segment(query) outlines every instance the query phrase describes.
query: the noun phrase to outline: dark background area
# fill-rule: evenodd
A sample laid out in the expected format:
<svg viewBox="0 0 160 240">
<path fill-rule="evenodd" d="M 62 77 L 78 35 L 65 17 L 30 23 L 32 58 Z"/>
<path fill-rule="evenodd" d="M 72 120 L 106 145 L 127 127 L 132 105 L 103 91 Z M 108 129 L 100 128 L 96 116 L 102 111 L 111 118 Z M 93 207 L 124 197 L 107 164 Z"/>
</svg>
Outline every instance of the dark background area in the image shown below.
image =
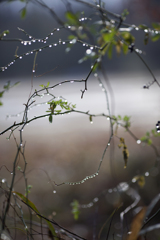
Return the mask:
<svg viewBox="0 0 160 240">
<path fill-rule="evenodd" d="M 19 38 L 25 40 L 30 40 L 22 32 L 17 29 L 17 27 L 24 29 L 29 34 L 37 38 L 45 38 L 54 28 L 61 27 L 55 20 L 50 10 L 33 1 L 29 1 L 26 8 L 27 12 L 25 19 L 21 19 L 21 10 L 25 7 L 25 3 L 17 1 L 9 2 L 3 0 L 0 4 L 0 26 L 1 32 L 8 29 L 11 33 L 6 38 Z M 78 64 L 78 60 L 84 56 L 86 49 L 79 44 L 76 44 L 68 54 L 65 52 L 66 46 L 59 45 L 51 49 L 46 49 L 39 53 L 37 59 L 37 73 L 41 74 L 55 68 L 57 69 L 46 76 L 61 75 L 73 75 L 78 73 L 87 72 L 90 62 L 85 62 L 81 64 Z M 127 23 L 137 25 L 144 24 L 150 27 L 152 22 L 160 22 L 160 6 L 159 1 L 139 1 L 131 0 L 129 1 L 105 1 L 105 7 L 110 11 L 120 14 L 122 13 L 124 9 L 128 9 L 129 13 L 126 20 Z M 118 57 L 115 51 L 111 60 L 105 59 L 108 72 L 116 72 L 120 73 L 127 72 L 141 71 L 145 70 L 143 64 L 138 60 L 134 54 L 128 54 L 127 57 L 122 54 Z M 159 64 L 158 57 L 160 54 L 159 42 L 149 42 L 146 47 L 143 42 L 144 38 L 144 31 L 132 31 L 136 38 L 136 47 L 144 52 L 143 57 L 153 70 L 159 70 Z M 0 67 L 4 66 L 13 60 L 15 52 L 18 46 L 18 55 L 28 51 L 46 45 L 43 43 L 35 43 L 30 46 L 25 46 L 15 41 L 13 42 L 1 42 L 0 49 L 1 54 L 0 63 Z M 1 78 L 6 78 L 10 76 L 22 77 L 22 80 L 25 76 L 29 77 L 33 66 L 33 56 L 31 55 L 25 57 L 10 67 L 10 71 L 7 71 L 1 74 Z M 53 9 L 61 21 L 66 21 L 65 12 L 67 9 L 67 2 L 63 1 L 45 1 L 45 4 Z M 92 18 L 92 22 L 88 24 L 95 24 L 97 18 L 93 9 L 91 9 L 84 4 L 78 3 L 75 1 L 70 1 L 70 6 L 73 12 L 80 12 L 84 11 L 86 15 Z M 59 41 L 59 39 L 63 40 L 67 40 L 68 35 L 73 33 L 63 29 L 60 31 L 55 33 L 47 42 L 47 44 L 51 43 L 55 43 Z"/>
</svg>

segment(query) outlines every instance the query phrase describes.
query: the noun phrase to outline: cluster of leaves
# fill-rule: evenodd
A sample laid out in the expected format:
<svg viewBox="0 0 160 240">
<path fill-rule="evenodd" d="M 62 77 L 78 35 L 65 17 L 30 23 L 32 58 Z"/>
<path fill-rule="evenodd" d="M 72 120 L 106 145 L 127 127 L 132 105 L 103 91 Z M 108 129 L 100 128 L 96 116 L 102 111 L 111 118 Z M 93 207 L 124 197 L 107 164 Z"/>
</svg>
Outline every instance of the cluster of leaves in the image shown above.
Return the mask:
<svg viewBox="0 0 160 240">
<path fill-rule="evenodd" d="M 149 133 L 148 130 L 144 136 L 140 138 L 141 142 L 145 143 L 150 146 L 151 144 L 152 146 L 152 139 L 150 138 L 155 137 L 156 137 L 160 136 L 160 132 L 159 134 L 155 129 L 152 129 Z"/>
<path fill-rule="evenodd" d="M 9 35 L 9 30 L 5 30 L 1 33 L 0 34 L 0 39 L 7 35 L 8 33 Z"/>
<path fill-rule="evenodd" d="M 0 92 L 0 98 L 2 98 L 4 93 L 10 89 L 11 88 L 19 84 L 19 82 L 14 83 L 16 84 L 11 85 L 9 80 L 3 87 L 3 91 Z M 0 100 L 0 106 L 4 105 L 3 104 Z"/>
<path fill-rule="evenodd" d="M 25 191 L 25 196 L 26 196 L 30 193 L 33 186 L 31 185 L 27 185 L 27 187 Z"/>
<path fill-rule="evenodd" d="M 145 183 L 145 177 L 142 175 L 138 175 L 133 178 L 133 179 L 136 183 L 137 181 L 137 183 L 142 189 L 144 187 Z"/>
<path fill-rule="evenodd" d="M 112 117 L 113 121 L 112 124 L 114 124 L 112 125 L 117 124 L 118 127 L 119 122 L 122 126 L 123 124 L 123 128 L 124 126 L 127 130 L 131 125 L 130 119 L 131 117 L 126 115 L 123 117 L 120 115 L 117 116 L 117 117 L 113 115 Z"/>
<path fill-rule="evenodd" d="M 120 138 L 120 144 L 119 142 L 118 147 L 121 148 L 122 146 L 123 150 L 122 150 L 124 161 L 124 168 L 128 167 L 127 166 L 127 164 L 129 156 L 129 152 L 126 143 L 125 145 L 125 141 L 124 138 Z"/>
<path fill-rule="evenodd" d="M 61 113 L 64 108 L 66 111 L 70 111 L 74 109 L 75 107 L 76 109 L 76 105 L 66 102 L 68 101 L 64 101 L 61 99 L 56 101 L 54 100 L 50 102 L 47 103 L 50 105 L 50 106 L 48 111 L 45 111 L 50 113 L 49 118 L 49 122 L 52 123 L 53 119 L 52 115 L 54 115 L 54 113 L 59 114 Z M 62 109 L 55 109 L 59 106 Z"/>
<path fill-rule="evenodd" d="M 143 24 L 141 25 L 139 25 L 139 29 L 140 29 L 144 30 L 145 34 L 144 39 L 144 44 L 147 45 L 149 41 L 149 39 L 154 42 L 160 39 L 160 23 L 152 23 L 152 26 L 154 30 L 152 32 L 149 27 Z"/>
</svg>

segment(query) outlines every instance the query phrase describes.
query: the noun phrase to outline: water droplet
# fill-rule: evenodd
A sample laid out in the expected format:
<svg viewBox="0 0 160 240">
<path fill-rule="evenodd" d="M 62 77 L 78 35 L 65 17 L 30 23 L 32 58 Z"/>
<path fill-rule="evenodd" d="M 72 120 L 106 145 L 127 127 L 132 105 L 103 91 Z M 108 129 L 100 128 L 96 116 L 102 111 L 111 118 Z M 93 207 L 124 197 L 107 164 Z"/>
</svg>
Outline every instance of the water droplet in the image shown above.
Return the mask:
<svg viewBox="0 0 160 240">
<path fill-rule="evenodd" d="M 58 31 L 61 29 L 57 28 L 57 32 Z"/>
<path fill-rule="evenodd" d="M 74 83 L 74 80 L 71 80 L 70 83 Z"/>
<path fill-rule="evenodd" d="M 94 204 L 96 201 L 97 203 L 99 199 L 97 197 L 93 199 Z"/>
<path fill-rule="evenodd" d="M 36 42 L 35 38 L 34 40 L 33 38 L 32 42 Z"/>
<path fill-rule="evenodd" d="M 32 37 L 33 36 L 29 36 L 30 40 Z"/>
<path fill-rule="evenodd" d="M 137 142 L 137 144 L 140 144 L 141 142 L 142 141 L 138 139 Z"/>
<path fill-rule="evenodd" d="M 112 189 L 108 189 L 108 192 L 111 193 L 113 192 Z"/>
<path fill-rule="evenodd" d="M 53 32 L 51 32 L 50 35 L 53 35 Z"/>
<path fill-rule="evenodd" d="M 31 51 L 30 54 L 33 54 L 33 51 Z"/>
<path fill-rule="evenodd" d="M 148 29 L 145 29 L 144 32 L 148 33 Z"/>
<path fill-rule="evenodd" d="M 71 50 L 68 46 L 65 50 L 67 52 L 69 52 Z"/>
<path fill-rule="evenodd" d="M 55 195 L 56 191 L 56 190 L 54 190 L 53 192 Z"/>
<path fill-rule="evenodd" d="M 124 182 L 120 182 L 122 183 L 119 183 L 117 187 L 119 191 L 125 192 L 126 191 L 130 188 L 129 187 L 128 183 Z"/>
<path fill-rule="evenodd" d="M 49 47 L 52 47 L 52 45 L 49 45 Z"/>
<path fill-rule="evenodd" d="M 22 59 L 22 56 L 19 56 L 19 59 Z"/>
<path fill-rule="evenodd" d="M 39 49 L 39 51 L 42 51 L 42 49 Z"/>
<path fill-rule="evenodd" d="M 73 39 L 72 42 L 74 45 L 77 41 L 77 39 Z"/>
<path fill-rule="evenodd" d="M 13 175 L 13 172 L 11 172 L 11 175 Z"/>
<path fill-rule="evenodd" d="M 1 180 L 3 184 L 4 183 L 6 182 L 6 179 L 3 179 Z"/>
<path fill-rule="evenodd" d="M 32 71 L 34 74 L 35 70 L 35 69 L 33 69 Z"/>
<path fill-rule="evenodd" d="M 110 146 L 110 143 L 108 143 L 108 146 Z"/>
<path fill-rule="evenodd" d="M 72 26 L 68 26 L 69 30 L 71 27 Z"/>
<path fill-rule="evenodd" d="M 24 41 L 24 45 L 27 45 L 27 41 Z"/>
<path fill-rule="evenodd" d="M 6 33 L 3 33 L 3 36 L 6 36 Z"/>
<path fill-rule="evenodd" d="M 93 124 L 93 121 L 90 121 L 91 124 Z"/>
<path fill-rule="evenodd" d="M 24 44 L 23 40 L 22 42 L 21 40 L 21 44 Z"/>
<path fill-rule="evenodd" d="M 57 46 L 56 42 L 54 45 L 55 46 Z"/>
<path fill-rule="evenodd" d="M 98 9 L 100 6 L 101 5 L 97 5 Z"/>
<path fill-rule="evenodd" d="M 63 42 L 63 46 L 65 43 L 66 42 Z"/>
<path fill-rule="evenodd" d="M 94 77 L 97 77 L 99 75 L 96 73 L 94 73 Z"/>
<path fill-rule="evenodd" d="M 86 55 L 87 53 L 88 55 L 92 53 L 92 50 L 91 49 L 87 49 L 86 51 Z"/>
<path fill-rule="evenodd" d="M 102 88 L 103 93 L 105 90 L 105 88 Z"/>
<path fill-rule="evenodd" d="M 137 181 L 136 178 L 133 178 L 132 181 L 134 183 Z"/>
<path fill-rule="evenodd" d="M 138 31 L 140 29 L 137 27 L 134 29 Z"/>
<path fill-rule="evenodd" d="M 47 40 L 49 38 L 47 37 L 44 39 Z"/>
<path fill-rule="evenodd" d="M 146 172 L 145 175 L 146 177 L 149 176 L 149 172 Z"/>
<path fill-rule="evenodd" d="M 38 38 L 38 42 L 41 42 L 40 38 L 39 40 Z"/>
<path fill-rule="evenodd" d="M 83 42 L 83 46 L 86 46 L 85 42 L 84 44 Z"/>
<path fill-rule="evenodd" d="M 46 41 L 42 42 L 45 43 L 46 43 Z"/>
</svg>

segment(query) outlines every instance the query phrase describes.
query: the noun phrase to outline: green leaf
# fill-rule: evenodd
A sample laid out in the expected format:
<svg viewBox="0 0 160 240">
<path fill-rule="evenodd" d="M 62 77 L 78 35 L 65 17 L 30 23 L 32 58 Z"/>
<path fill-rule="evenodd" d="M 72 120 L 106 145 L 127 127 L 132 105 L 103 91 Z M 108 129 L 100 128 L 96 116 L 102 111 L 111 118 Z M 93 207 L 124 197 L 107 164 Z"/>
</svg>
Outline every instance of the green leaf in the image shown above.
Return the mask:
<svg viewBox="0 0 160 240">
<path fill-rule="evenodd" d="M 6 90 L 8 90 L 10 86 L 10 81 L 9 81 L 7 82 L 6 82 L 3 88 Z"/>
<path fill-rule="evenodd" d="M 69 35 L 68 38 L 70 40 L 76 39 L 76 36 L 74 35 Z"/>
<path fill-rule="evenodd" d="M 12 192 L 19 196 L 22 200 L 24 202 L 28 205 L 36 212 L 40 214 L 40 213 L 34 204 L 35 203 L 33 203 L 27 198 L 22 194 L 18 192 L 14 191 Z"/>
<path fill-rule="evenodd" d="M 73 200 L 72 204 L 71 202 L 72 210 L 72 214 L 74 215 L 74 219 L 77 220 L 78 220 L 80 212 L 79 209 L 79 202 L 77 200 Z"/>
<path fill-rule="evenodd" d="M 0 91 L 0 98 L 3 96 L 4 92 L 3 90 L 1 93 Z"/>
<path fill-rule="evenodd" d="M 9 30 L 6 30 L 2 32 L 2 35 L 6 35 L 9 34 Z"/>
<path fill-rule="evenodd" d="M 46 86 L 46 88 L 48 88 L 50 83 L 49 81 Z"/>
<path fill-rule="evenodd" d="M 36 213 L 40 214 L 40 213 L 36 207 L 33 202 L 32 202 L 22 194 L 18 192 L 14 191 L 12 192 L 14 193 L 20 197 L 24 203 L 25 203 L 31 207 Z M 45 220 L 47 223 L 52 234 L 55 238 L 57 240 L 60 238 L 57 238 L 57 235 L 53 226 L 49 221 L 45 219 Z"/>
<path fill-rule="evenodd" d="M 153 28 L 156 30 L 160 30 L 160 23 L 152 23 Z"/>
<path fill-rule="evenodd" d="M 72 12 L 68 11 L 68 13 L 67 11 L 65 15 L 67 19 L 69 24 L 73 25 L 77 26 L 75 25 L 79 25 L 79 23 L 78 14 L 73 14 Z"/>
<path fill-rule="evenodd" d="M 160 39 L 160 33 L 152 33 L 151 36 L 151 40 L 154 42 Z"/>
<path fill-rule="evenodd" d="M 52 123 L 53 119 L 51 114 L 49 117 L 49 122 Z"/>
<path fill-rule="evenodd" d="M 121 35 L 125 42 L 130 45 L 132 43 L 135 41 L 135 37 L 129 32 L 121 32 Z"/>
<path fill-rule="evenodd" d="M 143 24 L 142 24 L 138 26 L 140 27 L 139 28 L 143 30 L 148 29 L 147 25 Z"/>
<path fill-rule="evenodd" d="M 129 13 L 127 9 L 124 9 L 121 15 L 123 19 L 123 22 L 125 20 L 127 15 L 129 15 Z"/>
<path fill-rule="evenodd" d="M 146 132 L 146 136 L 149 137 L 150 137 L 150 133 L 148 132 Z"/>
<path fill-rule="evenodd" d="M 152 140 L 150 138 L 147 140 L 147 144 L 150 146 L 152 144 Z"/>
<path fill-rule="evenodd" d="M 0 106 L 4 105 L 3 104 L 0 100 Z"/>
<path fill-rule="evenodd" d="M 23 20 L 26 16 L 26 13 L 27 11 L 25 6 L 21 11 L 21 17 Z"/>
<path fill-rule="evenodd" d="M 146 142 L 148 138 L 145 136 L 144 136 L 139 139 L 143 142 Z"/>
<path fill-rule="evenodd" d="M 44 88 L 45 86 L 42 84 L 38 86 L 40 86 L 40 87 Z"/>
<path fill-rule="evenodd" d="M 126 55 L 128 52 L 128 45 L 124 44 L 123 43 L 122 50 L 123 48 L 123 53 Z"/>
<path fill-rule="evenodd" d="M 108 32 L 103 34 L 103 38 L 105 42 L 109 42 L 113 41 L 114 37 L 117 32 L 118 31 L 114 28 L 110 30 L 112 31 L 110 32 Z"/>
<path fill-rule="evenodd" d="M 45 218 L 45 222 L 46 221 L 51 232 L 55 240 L 59 240 L 59 237 L 56 237 L 57 235 L 53 226 L 51 222 L 46 220 Z"/>
<path fill-rule="evenodd" d="M 130 120 L 130 117 L 126 115 L 125 115 L 123 119 L 123 121 L 125 121 L 126 122 Z"/>
<path fill-rule="evenodd" d="M 113 45 L 112 43 L 111 43 L 110 42 L 107 53 L 109 59 L 113 58 L 112 57 Z"/>
</svg>

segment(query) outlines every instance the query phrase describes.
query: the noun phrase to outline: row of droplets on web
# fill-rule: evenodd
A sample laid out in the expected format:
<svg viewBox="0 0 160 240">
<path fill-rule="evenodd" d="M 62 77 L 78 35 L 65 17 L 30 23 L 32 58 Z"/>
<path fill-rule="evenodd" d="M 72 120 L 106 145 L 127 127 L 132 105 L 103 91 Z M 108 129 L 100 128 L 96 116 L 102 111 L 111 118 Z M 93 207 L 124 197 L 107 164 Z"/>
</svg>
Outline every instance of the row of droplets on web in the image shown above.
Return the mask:
<svg viewBox="0 0 160 240">
<path fill-rule="evenodd" d="M 17 54 L 16 58 L 5 66 L 3 67 L 1 67 L 1 71 L 4 71 L 8 69 L 8 67 L 9 67 L 14 64 L 17 59 L 22 59 L 23 56 L 32 54 L 35 52 L 40 52 L 45 48 L 50 47 L 48 48 L 59 46 L 57 45 L 64 44 L 74 44 L 77 42 L 81 43 L 83 47 L 88 47 L 90 48 L 86 50 L 86 54 L 90 55 L 94 55 L 94 54 L 93 50 L 100 49 L 98 50 L 102 49 L 98 46 L 89 44 L 75 38 L 71 40 L 62 41 L 60 38 L 59 41 L 57 43 L 53 43 L 45 46 L 41 48 L 32 50 L 33 51 L 28 51 L 28 52 L 18 56 Z M 33 43 L 39 42 L 40 43 L 46 43 L 50 36 L 51 36 L 56 32 L 60 31 L 63 28 L 67 28 L 72 30 L 76 30 L 72 28 L 76 28 L 73 26 L 66 26 L 59 28 L 55 28 L 48 36 L 43 39 L 36 39 L 32 36 L 26 33 L 23 29 L 19 28 L 17 29 L 23 32 L 28 36 L 30 40 L 28 41 L 19 41 L 25 46 L 30 45 Z M 144 32 L 151 32 L 157 34 L 160 32 L 156 30 L 144 29 Z M 130 26 L 137 31 L 141 29 L 139 28 L 134 25 Z M 135 51 L 141 54 L 142 54 L 142 51 L 138 49 L 135 49 Z M 87 18 L 82 18 L 78 20 L 81 21 L 87 20 Z M 66 51 L 69 51 L 70 49 L 71 48 L 66 48 Z M 83 29 L 83 25 L 78 28 Z M 6 36 L 5 32 L 2 36 Z M 35 72 L 35 68 L 31 71 Z M 81 61 L 78 62 L 81 63 Z"/>
</svg>

